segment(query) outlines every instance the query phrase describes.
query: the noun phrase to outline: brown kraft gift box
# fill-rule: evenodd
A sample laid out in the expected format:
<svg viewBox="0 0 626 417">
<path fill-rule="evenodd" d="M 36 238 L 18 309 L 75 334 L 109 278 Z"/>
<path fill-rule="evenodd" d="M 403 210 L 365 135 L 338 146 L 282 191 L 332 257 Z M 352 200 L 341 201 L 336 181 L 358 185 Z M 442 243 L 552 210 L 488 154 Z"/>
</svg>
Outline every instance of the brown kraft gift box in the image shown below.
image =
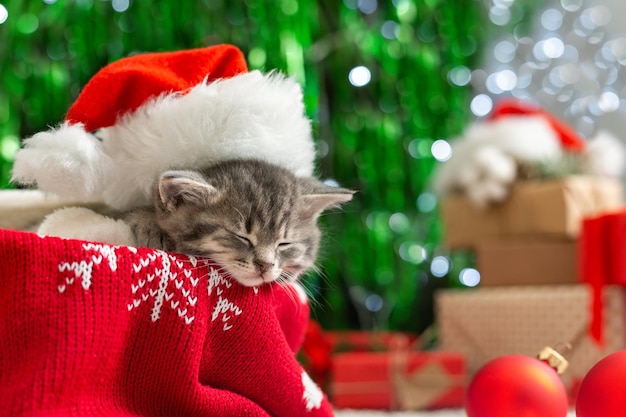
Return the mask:
<svg viewBox="0 0 626 417">
<path fill-rule="evenodd" d="M 472 248 L 478 242 L 487 238 L 492 238 L 540 236 L 556 238 L 574 238 L 578 236 L 582 218 L 620 207 L 623 203 L 623 191 L 621 182 L 614 179 L 586 176 L 571 176 L 559 179 L 519 181 L 512 186 L 510 194 L 505 201 L 481 210 L 473 206 L 465 196 L 455 196 L 444 198 L 441 205 L 441 212 L 445 234 L 445 243 L 450 248 Z"/>
<path fill-rule="evenodd" d="M 544 346 L 550 346 L 559 350 L 564 350 L 565 343 L 572 343 L 574 349 L 570 352 L 564 351 L 569 362 L 569 368 L 562 376 L 565 385 L 573 396 L 581 380 L 595 363 L 610 353 L 626 348 L 625 322 L 626 318 L 626 287 L 610 286 L 604 288 L 604 324 L 605 342 L 603 346 L 596 344 L 589 332 L 589 324 L 591 317 L 591 289 L 582 283 L 571 285 L 547 286 L 488 287 L 469 290 L 441 289 L 435 296 L 436 316 L 440 337 L 440 349 L 460 352 L 467 358 L 470 377 L 486 363 L 497 357 L 510 354 L 536 356 Z"/>
<path fill-rule="evenodd" d="M 476 245 L 475 249 L 477 268 L 480 273 L 480 286 L 521 285 L 539 285 L 572 284 L 577 283 L 577 240 L 565 239 L 500 239 L 482 241 Z"/>
</svg>

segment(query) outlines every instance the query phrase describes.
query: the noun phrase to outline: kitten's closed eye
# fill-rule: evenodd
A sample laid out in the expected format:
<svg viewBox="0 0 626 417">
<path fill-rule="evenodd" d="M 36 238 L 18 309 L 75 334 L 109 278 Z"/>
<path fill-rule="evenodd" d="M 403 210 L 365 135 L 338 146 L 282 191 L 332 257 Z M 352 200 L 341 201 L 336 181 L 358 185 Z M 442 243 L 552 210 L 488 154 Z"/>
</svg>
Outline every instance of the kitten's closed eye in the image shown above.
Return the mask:
<svg viewBox="0 0 626 417">
<path fill-rule="evenodd" d="M 303 255 L 306 251 L 306 245 L 299 243 L 287 243 L 283 244 L 279 244 L 278 251 L 281 257 L 286 263 L 291 261 Z"/>
<path fill-rule="evenodd" d="M 251 240 L 248 238 L 244 236 L 239 235 L 235 233 L 232 234 L 243 243 L 244 243 L 250 248 L 254 247 L 254 246 Z"/>
</svg>

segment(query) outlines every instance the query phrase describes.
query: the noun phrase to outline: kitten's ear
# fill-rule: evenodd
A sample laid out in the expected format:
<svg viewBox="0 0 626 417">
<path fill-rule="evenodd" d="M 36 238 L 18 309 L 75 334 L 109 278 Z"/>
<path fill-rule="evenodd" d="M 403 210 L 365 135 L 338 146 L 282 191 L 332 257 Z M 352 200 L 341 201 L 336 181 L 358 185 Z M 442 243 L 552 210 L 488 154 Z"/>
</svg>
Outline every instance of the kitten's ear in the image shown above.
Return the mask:
<svg viewBox="0 0 626 417">
<path fill-rule="evenodd" d="M 173 211 L 182 204 L 190 204 L 198 206 L 205 206 L 216 200 L 219 197 L 220 193 L 216 188 L 208 183 L 199 173 L 192 171 L 168 171 L 161 175 L 158 185 L 158 190 L 161 202 L 168 211 Z"/>
<path fill-rule="evenodd" d="M 325 210 L 335 208 L 339 208 L 342 204 L 351 200 L 355 191 L 337 187 L 332 187 L 317 183 L 317 186 L 311 188 L 300 197 L 300 203 L 302 208 L 302 212 L 304 216 L 316 218 Z M 311 183 L 309 180 L 308 184 L 310 187 Z"/>
</svg>

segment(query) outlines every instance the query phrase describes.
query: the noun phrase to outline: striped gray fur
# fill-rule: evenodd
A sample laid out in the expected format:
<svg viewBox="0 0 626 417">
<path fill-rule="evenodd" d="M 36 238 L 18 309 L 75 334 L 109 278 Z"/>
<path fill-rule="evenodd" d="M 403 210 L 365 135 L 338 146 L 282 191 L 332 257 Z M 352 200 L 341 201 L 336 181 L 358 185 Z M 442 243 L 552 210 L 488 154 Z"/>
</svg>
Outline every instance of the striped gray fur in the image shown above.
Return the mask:
<svg viewBox="0 0 626 417">
<path fill-rule="evenodd" d="M 245 285 L 252 286 L 276 280 L 293 281 L 314 265 L 320 242 L 321 233 L 316 223 L 321 211 L 335 207 L 350 200 L 353 192 L 346 189 L 326 186 L 314 178 L 299 178 L 286 169 L 258 160 L 230 160 L 196 171 L 183 170 L 167 171 L 160 176 L 154 187 L 154 207 L 131 210 L 123 216 L 135 234 L 138 245 L 211 258 L 236 280 Z"/>
</svg>

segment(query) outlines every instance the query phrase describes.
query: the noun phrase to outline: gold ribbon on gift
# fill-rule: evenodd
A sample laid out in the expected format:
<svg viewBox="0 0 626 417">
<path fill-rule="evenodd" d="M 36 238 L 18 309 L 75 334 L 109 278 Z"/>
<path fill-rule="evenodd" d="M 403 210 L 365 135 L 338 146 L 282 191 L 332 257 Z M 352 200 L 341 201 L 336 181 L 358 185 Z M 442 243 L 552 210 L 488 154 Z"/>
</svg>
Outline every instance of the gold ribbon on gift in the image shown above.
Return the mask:
<svg viewBox="0 0 626 417">
<path fill-rule="evenodd" d="M 363 394 L 377 394 L 389 392 L 392 397 L 393 388 L 389 379 L 380 380 L 357 382 L 353 381 L 349 382 L 341 382 L 333 381 L 330 385 L 333 396 Z M 386 346 L 389 350 L 386 352 L 394 352 L 400 349 L 408 349 L 411 344 L 411 340 L 408 335 L 401 333 L 390 335 L 386 344 L 382 341 L 380 333 L 372 333 L 372 339 L 374 344 Z M 376 352 L 367 352 L 370 354 L 381 354 L 382 352 L 378 351 Z"/>
<path fill-rule="evenodd" d="M 385 354 L 389 356 L 388 379 L 359 382 L 332 382 L 332 389 L 333 395 L 353 395 L 358 394 L 362 395 L 381 394 L 389 395 L 389 408 L 393 410 L 415 410 L 427 408 L 435 401 L 451 389 L 464 386 L 466 382 L 466 375 L 450 375 L 443 365 L 435 360 L 429 360 L 412 372 L 409 370 L 411 355 L 420 354 L 428 355 L 429 351 L 422 351 L 418 349 L 419 339 L 412 343 L 407 337 L 398 336 L 393 338 L 389 345 L 389 349 Z"/>
<path fill-rule="evenodd" d="M 435 360 L 428 361 L 413 372 L 409 372 L 410 356 L 417 353 L 428 354 L 427 352 L 412 349 L 411 345 L 395 346 L 391 352 L 390 369 L 390 375 L 393 387 L 392 403 L 390 408 L 400 410 L 417 410 L 427 408 L 436 400 L 453 388 L 466 385 L 466 375 L 450 375 L 443 365 Z"/>
<path fill-rule="evenodd" d="M 394 377 L 394 387 L 395 401 L 397 409 L 406 410 L 417 410 L 426 408 L 432 405 L 434 401 L 438 399 L 452 388 L 464 385 L 466 381 L 464 375 L 460 376 L 449 375 L 443 367 L 438 362 L 429 362 L 411 374 L 397 370 Z"/>
</svg>

